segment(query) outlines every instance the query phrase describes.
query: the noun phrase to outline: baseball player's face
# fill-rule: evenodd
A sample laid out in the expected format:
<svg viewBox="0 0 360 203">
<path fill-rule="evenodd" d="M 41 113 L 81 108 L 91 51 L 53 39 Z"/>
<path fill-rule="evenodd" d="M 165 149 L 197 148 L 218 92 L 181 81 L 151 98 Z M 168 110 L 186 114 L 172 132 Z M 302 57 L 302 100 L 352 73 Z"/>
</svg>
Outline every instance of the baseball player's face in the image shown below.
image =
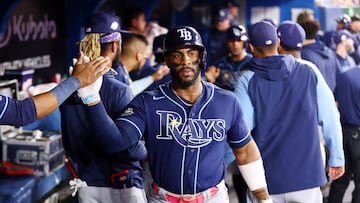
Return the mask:
<svg viewBox="0 0 360 203">
<path fill-rule="evenodd" d="M 199 50 L 192 48 L 182 48 L 174 51 L 168 54 L 165 59 L 167 63 L 170 68 L 170 72 L 172 77 L 173 82 L 177 82 L 180 86 L 187 87 L 193 85 L 200 75 L 200 67 Z"/>
<path fill-rule="evenodd" d="M 232 55 L 239 55 L 243 52 L 244 48 L 244 42 L 240 40 L 231 40 L 227 41 L 227 44 L 229 48 Z"/>
</svg>

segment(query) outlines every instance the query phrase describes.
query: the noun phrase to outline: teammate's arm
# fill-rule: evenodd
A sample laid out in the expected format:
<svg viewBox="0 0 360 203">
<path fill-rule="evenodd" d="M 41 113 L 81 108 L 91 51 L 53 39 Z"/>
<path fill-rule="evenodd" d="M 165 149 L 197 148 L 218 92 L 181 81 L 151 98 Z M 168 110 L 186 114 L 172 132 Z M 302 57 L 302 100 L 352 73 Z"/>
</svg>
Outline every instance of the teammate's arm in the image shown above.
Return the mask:
<svg viewBox="0 0 360 203">
<path fill-rule="evenodd" d="M 83 57 L 81 52 L 79 56 L 78 61 L 71 76 L 63 82 L 61 83 L 49 92 L 48 92 L 32 97 L 34 101 L 37 113 L 37 118 L 41 118 L 55 110 L 59 105 L 63 103 L 65 99 L 78 89 L 82 87 L 86 86 L 92 83 L 98 78 L 108 71 L 111 67 L 110 62 L 108 58 L 100 57 L 88 63 L 82 64 Z"/>
<path fill-rule="evenodd" d="M 258 200 L 269 200 L 269 194 L 267 189 L 267 185 L 261 156 L 258 147 L 253 139 L 247 143 L 247 144 L 240 148 L 232 148 L 240 171 L 249 188 Z"/>
<path fill-rule="evenodd" d="M 121 118 L 114 121 L 109 117 L 102 102 L 96 104 L 91 106 L 87 106 L 88 109 L 87 114 L 90 121 L 94 130 L 94 135 L 98 136 L 97 143 L 101 148 L 105 149 L 106 153 L 113 153 L 122 151 L 128 148 L 133 145 L 139 141 L 142 135 L 140 131 L 135 125 L 134 123 L 130 121 L 126 122 L 122 122 Z M 106 139 L 102 139 L 104 134 L 108 135 Z"/>
<path fill-rule="evenodd" d="M 166 66 L 162 66 L 158 68 L 156 72 L 153 73 L 153 74 L 143 78 L 133 81 L 130 85 L 131 89 L 133 90 L 134 96 L 135 96 L 142 92 L 143 91 L 153 83 L 158 80 L 162 79 L 165 75 L 169 73 L 169 68 Z"/>
<path fill-rule="evenodd" d="M 236 95 L 240 102 L 241 109 L 243 113 L 244 119 L 245 122 L 247 127 L 251 130 L 256 127 L 255 126 L 255 114 L 254 107 L 251 100 L 250 96 L 248 94 L 248 86 L 249 82 L 255 73 L 251 71 L 244 71 L 244 73 L 239 77 L 236 85 L 234 91 Z"/>
<path fill-rule="evenodd" d="M 220 69 L 214 65 L 212 65 L 208 67 L 205 73 L 204 73 L 206 78 L 208 82 L 213 83 L 214 83 L 219 76 L 220 74 Z"/>
<path fill-rule="evenodd" d="M 90 84 L 96 80 L 99 77 L 108 71 L 110 67 L 110 63 L 109 59 L 102 57 L 88 63 L 82 64 L 82 57 L 80 54 L 78 63 L 76 66 L 72 76 L 67 79 L 50 91 L 42 94 L 37 95 L 27 99 L 20 101 L 10 98 L 2 96 L 0 102 L 0 124 L 11 125 L 25 125 L 45 116 L 53 111 L 70 95 L 79 88 Z"/>
<path fill-rule="evenodd" d="M 326 145 L 329 150 L 329 158 L 328 162 L 329 168 L 329 177 L 334 180 L 342 176 L 345 170 L 344 166 L 345 164 L 345 160 L 344 156 L 342 134 L 341 125 L 339 121 L 340 119 L 340 115 L 338 111 L 334 96 L 320 72 L 315 65 L 306 61 L 306 62 L 312 69 L 315 73 L 318 81 L 317 86 L 317 103 L 319 122 L 322 127 L 322 132 Z"/>
</svg>

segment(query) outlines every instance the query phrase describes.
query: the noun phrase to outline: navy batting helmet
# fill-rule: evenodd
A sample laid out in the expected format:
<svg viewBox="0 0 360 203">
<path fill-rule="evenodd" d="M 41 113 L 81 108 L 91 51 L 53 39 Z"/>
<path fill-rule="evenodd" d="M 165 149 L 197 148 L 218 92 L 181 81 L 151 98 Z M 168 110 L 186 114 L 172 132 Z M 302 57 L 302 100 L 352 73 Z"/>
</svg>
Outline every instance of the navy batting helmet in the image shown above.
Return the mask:
<svg viewBox="0 0 360 203">
<path fill-rule="evenodd" d="M 206 51 L 200 35 L 193 27 L 187 26 L 181 26 L 173 29 L 168 32 L 165 37 L 164 44 L 164 51 L 166 56 L 170 51 L 171 51 L 184 47 L 196 47 L 200 52 L 200 60 L 201 58 L 200 68 L 205 67 L 206 57 Z"/>
<path fill-rule="evenodd" d="M 153 41 L 153 49 L 152 49 L 154 53 L 162 53 L 164 52 L 163 48 L 164 49 L 163 43 L 164 45 L 164 41 L 166 34 L 162 34 L 160 35 L 155 37 Z"/>
<path fill-rule="evenodd" d="M 236 40 L 247 41 L 248 39 L 245 27 L 241 25 L 233 25 L 235 26 L 231 26 L 227 31 L 227 39 L 230 40 Z"/>
</svg>

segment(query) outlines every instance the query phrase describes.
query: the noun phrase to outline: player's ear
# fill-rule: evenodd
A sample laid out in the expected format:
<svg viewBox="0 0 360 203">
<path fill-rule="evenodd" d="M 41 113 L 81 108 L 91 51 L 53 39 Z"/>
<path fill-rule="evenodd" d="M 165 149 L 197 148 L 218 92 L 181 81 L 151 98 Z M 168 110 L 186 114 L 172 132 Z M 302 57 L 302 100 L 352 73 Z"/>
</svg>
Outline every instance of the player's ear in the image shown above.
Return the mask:
<svg viewBox="0 0 360 203">
<path fill-rule="evenodd" d="M 254 53 L 254 48 L 252 44 L 249 44 L 250 51 L 253 53 Z"/>
<path fill-rule="evenodd" d="M 276 46 L 279 47 L 280 45 L 280 39 L 278 38 L 276 42 Z"/>
<path fill-rule="evenodd" d="M 120 52 L 121 54 L 122 50 L 122 45 L 121 47 L 122 41 L 118 41 L 116 44 L 118 49 Z"/>
<path fill-rule="evenodd" d="M 282 45 L 281 47 L 281 43 L 277 44 L 277 50 L 279 54 L 285 53 L 283 51 Z"/>
<path fill-rule="evenodd" d="M 143 59 L 144 55 L 139 51 L 136 52 L 136 56 L 135 56 L 137 61 L 141 61 Z"/>
<path fill-rule="evenodd" d="M 111 50 L 112 52 L 116 52 L 116 51 L 118 47 L 117 43 L 114 41 L 112 42 L 111 43 Z"/>
</svg>

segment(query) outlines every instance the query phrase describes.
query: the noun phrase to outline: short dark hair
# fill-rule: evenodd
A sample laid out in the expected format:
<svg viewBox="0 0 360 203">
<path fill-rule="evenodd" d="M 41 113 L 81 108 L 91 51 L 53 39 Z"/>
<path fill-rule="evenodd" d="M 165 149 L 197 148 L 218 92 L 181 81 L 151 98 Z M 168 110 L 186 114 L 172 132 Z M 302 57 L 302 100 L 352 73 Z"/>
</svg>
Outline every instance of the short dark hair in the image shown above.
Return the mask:
<svg viewBox="0 0 360 203">
<path fill-rule="evenodd" d="M 298 14 L 296 22 L 299 24 L 301 24 L 311 19 L 312 19 L 313 15 L 312 11 L 306 10 L 303 11 Z"/>
<path fill-rule="evenodd" d="M 284 50 L 289 51 L 297 51 L 302 49 L 300 48 L 294 48 L 285 44 L 284 42 L 280 41 L 280 45 Z"/>
<path fill-rule="evenodd" d="M 306 39 L 315 39 L 316 35 L 320 29 L 320 24 L 318 20 L 314 19 L 310 20 L 308 20 L 300 24 L 304 29 L 306 34 Z"/>
<path fill-rule="evenodd" d="M 259 53 L 264 54 L 265 54 L 265 53 L 273 51 L 277 47 L 276 44 L 271 44 L 273 45 L 265 46 L 253 46 L 255 50 L 256 49 Z"/>
<path fill-rule="evenodd" d="M 143 35 L 134 33 L 129 33 L 131 34 L 126 34 L 123 39 L 122 44 L 122 53 L 127 54 L 128 54 L 129 51 L 132 50 L 130 46 L 134 43 L 134 42 L 139 41 L 143 42 L 147 47 L 148 43 L 147 39 Z"/>
<path fill-rule="evenodd" d="M 147 41 L 146 37 L 140 34 L 134 33 L 128 33 L 130 34 L 126 34 L 123 39 L 123 43 L 122 41 L 123 46 L 126 46 L 127 44 L 133 42 L 131 41 L 139 40 L 143 42 L 143 43 L 147 45 L 146 46 L 148 45 L 148 41 Z"/>
<path fill-rule="evenodd" d="M 145 14 L 144 10 L 142 8 L 135 6 L 131 6 L 127 8 L 126 8 L 123 16 L 122 17 L 122 23 L 124 28 L 128 30 L 131 25 L 132 18 L 133 19 L 134 19 L 138 17 L 142 14 Z"/>
</svg>

